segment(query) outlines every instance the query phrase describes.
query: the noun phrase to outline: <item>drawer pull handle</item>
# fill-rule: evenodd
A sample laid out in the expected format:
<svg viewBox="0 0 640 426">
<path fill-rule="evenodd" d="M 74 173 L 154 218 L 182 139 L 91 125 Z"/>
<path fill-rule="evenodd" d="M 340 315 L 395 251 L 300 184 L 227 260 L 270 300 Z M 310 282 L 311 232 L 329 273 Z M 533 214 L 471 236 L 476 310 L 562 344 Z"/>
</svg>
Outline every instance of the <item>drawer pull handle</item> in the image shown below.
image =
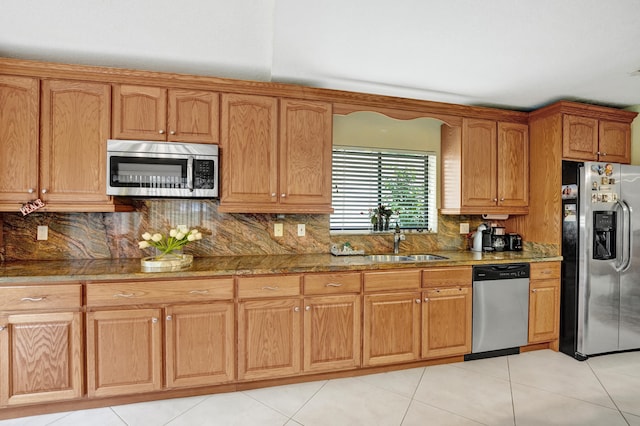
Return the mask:
<svg viewBox="0 0 640 426">
<path fill-rule="evenodd" d="M 340 287 L 344 284 L 340 283 L 328 283 L 324 286 L 329 287 Z"/>
<path fill-rule="evenodd" d="M 263 289 L 262 290 L 276 291 L 280 289 L 279 288 L 278 286 L 265 286 L 261 288 Z"/>
<path fill-rule="evenodd" d="M 207 290 L 192 290 L 188 293 L 192 294 L 196 294 L 201 295 L 207 294 L 210 292 Z"/>
<path fill-rule="evenodd" d="M 132 297 L 136 296 L 132 293 L 118 293 L 113 296 L 115 297 L 132 298 Z"/>
<path fill-rule="evenodd" d="M 21 299 L 21 301 L 32 302 L 38 302 L 42 301 L 46 299 L 46 297 L 25 297 Z"/>
</svg>

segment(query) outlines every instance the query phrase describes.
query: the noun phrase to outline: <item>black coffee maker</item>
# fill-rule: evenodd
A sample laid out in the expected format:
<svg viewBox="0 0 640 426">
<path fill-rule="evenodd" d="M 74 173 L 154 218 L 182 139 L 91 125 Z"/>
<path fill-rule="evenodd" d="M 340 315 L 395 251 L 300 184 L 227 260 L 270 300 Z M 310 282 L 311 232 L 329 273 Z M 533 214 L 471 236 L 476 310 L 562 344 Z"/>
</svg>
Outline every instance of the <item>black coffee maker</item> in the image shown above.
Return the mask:
<svg viewBox="0 0 640 426">
<path fill-rule="evenodd" d="M 504 235 L 497 235 L 492 227 L 484 231 L 483 230 L 482 246 L 482 250 L 487 252 L 504 251 L 522 251 L 522 238 L 519 234 L 511 233 Z"/>
<path fill-rule="evenodd" d="M 515 233 L 510 233 L 506 235 L 507 239 L 506 250 L 513 251 L 522 251 L 522 245 L 523 247 L 522 238 L 519 234 Z"/>
</svg>

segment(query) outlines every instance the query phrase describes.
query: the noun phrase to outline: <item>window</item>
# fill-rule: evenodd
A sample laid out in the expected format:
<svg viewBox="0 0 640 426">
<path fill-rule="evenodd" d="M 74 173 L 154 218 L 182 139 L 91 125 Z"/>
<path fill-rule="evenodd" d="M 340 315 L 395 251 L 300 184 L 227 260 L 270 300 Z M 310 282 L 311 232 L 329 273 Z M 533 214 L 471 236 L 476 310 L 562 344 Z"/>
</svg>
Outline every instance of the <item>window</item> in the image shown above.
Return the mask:
<svg viewBox="0 0 640 426">
<path fill-rule="evenodd" d="M 334 211 L 330 218 L 330 230 L 372 230 L 370 210 L 376 208 L 381 204 L 393 211 L 390 222 L 390 229 L 394 228 L 397 222 L 401 229 L 435 230 L 437 216 L 435 199 L 436 177 L 436 154 L 421 152 L 394 152 L 388 151 L 345 148 L 334 148 L 333 153 L 332 180 L 333 189 L 332 204 Z"/>
</svg>

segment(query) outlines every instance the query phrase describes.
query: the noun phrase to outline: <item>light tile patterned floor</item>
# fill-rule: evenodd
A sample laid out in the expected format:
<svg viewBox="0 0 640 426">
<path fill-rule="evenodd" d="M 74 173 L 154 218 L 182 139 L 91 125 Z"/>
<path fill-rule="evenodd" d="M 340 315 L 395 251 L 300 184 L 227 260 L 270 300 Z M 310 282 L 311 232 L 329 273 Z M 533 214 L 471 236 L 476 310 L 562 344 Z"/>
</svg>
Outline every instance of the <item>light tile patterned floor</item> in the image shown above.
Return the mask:
<svg viewBox="0 0 640 426">
<path fill-rule="evenodd" d="M 386 426 L 465 425 L 625 425 L 640 426 L 640 351 L 594 357 L 582 363 L 563 354 L 545 350 L 516 355 L 349 378 L 298 384 L 240 392 L 134 404 L 0 421 L 0 426 L 30 425 L 81 426 L 153 426 L 167 425 L 248 426 L 259 425 L 313 426 L 382 425 Z"/>
</svg>

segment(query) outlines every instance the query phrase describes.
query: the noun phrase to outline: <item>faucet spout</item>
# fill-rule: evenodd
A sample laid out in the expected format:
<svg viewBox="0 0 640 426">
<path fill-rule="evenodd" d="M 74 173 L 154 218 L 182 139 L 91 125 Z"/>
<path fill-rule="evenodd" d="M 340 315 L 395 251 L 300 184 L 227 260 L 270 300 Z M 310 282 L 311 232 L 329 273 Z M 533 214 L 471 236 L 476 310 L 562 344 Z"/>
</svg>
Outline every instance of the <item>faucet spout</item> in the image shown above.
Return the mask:
<svg viewBox="0 0 640 426">
<path fill-rule="evenodd" d="M 402 234 L 398 228 L 396 228 L 396 232 L 394 234 L 394 254 L 399 254 L 400 242 L 405 240 L 405 236 L 403 233 Z"/>
</svg>

